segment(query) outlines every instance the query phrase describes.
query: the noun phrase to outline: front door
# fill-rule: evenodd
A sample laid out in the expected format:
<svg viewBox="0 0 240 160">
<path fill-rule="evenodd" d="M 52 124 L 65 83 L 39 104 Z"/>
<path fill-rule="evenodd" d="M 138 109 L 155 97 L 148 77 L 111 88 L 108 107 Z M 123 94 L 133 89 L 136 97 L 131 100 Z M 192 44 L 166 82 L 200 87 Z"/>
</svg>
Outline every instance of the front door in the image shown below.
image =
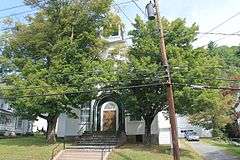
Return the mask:
<svg viewBox="0 0 240 160">
<path fill-rule="evenodd" d="M 116 111 L 104 111 L 103 114 L 103 131 L 114 131 L 112 132 L 116 131 Z"/>
</svg>

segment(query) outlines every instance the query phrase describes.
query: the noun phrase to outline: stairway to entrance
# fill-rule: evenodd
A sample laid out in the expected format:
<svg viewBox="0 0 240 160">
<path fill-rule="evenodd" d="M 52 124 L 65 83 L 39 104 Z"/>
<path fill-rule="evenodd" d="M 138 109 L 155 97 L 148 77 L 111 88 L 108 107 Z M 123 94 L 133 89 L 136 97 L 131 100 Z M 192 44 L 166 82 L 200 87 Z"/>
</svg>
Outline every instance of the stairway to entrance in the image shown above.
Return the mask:
<svg viewBox="0 0 240 160">
<path fill-rule="evenodd" d="M 78 141 L 77 139 L 76 146 L 71 146 L 74 147 L 86 149 L 93 149 L 91 148 L 98 149 L 110 149 L 116 147 L 120 142 L 120 138 L 117 134 L 109 132 L 96 132 L 92 133 L 90 132 L 86 132 L 81 136 L 80 137 Z"/>
<path fill-rule="evenodd" d="M 119 136 L 121 135 L 110 132 L 93 132 L 95 133 L 89 132 L 85 132 L 84 134 L 79 137 L 73 145 L 69 146 L 67 146 L 65 150 L 60 153 L 55 159 L 56 160 L 105 160 L 112 149 L 120 145 L 122 136 Z"/>
</svg>

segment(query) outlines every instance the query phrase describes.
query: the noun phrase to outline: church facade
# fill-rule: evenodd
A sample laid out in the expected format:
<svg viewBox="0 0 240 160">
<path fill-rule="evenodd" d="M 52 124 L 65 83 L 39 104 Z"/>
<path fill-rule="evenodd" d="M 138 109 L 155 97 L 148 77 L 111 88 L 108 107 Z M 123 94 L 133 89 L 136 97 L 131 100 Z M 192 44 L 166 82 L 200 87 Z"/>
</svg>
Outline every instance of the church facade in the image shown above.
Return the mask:
<svg viewBox="0 0 240 160">
<path fill-rule="evenodd" d="M 115 95 L 111 94 L 103 94 L 97 98 L 97 99 L 85 104 L 81 109 L 75 109 L 75 113 L 80 117 L 76 119 L 68 117 L 66 114 L 61 114 L 58 120 L 57 126 L 57 130 L 56 132 L 58 137 L 67 137 L 78 136 L 86 132 L 104 132 L 121 133 L 125 133 L 129 141 L 136 142 L 142 142 L 144 133 L 145 125 L 144 120 L 137 120 L 131 119 L 131 117 L 126 115 L 126 109 L 119 98 Z M 170 126 L 169 122 L 163 112 L 159 112 L 152 123 L 151 130 L 154 143 L 159 144 L 170 144 Z"/>
</svg>

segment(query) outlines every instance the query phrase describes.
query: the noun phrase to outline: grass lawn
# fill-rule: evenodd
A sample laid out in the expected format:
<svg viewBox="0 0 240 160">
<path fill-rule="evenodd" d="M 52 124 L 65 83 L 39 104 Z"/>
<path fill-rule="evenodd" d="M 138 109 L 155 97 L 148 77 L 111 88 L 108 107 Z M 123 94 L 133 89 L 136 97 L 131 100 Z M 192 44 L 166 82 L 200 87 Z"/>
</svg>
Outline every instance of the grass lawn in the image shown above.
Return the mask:
<svg viewBox="0 0 240 160">
<path fill-rule="evenodd" d="M 232 144 L 227 143 L 224 141 L 219 140 L 217 141 L 209 139 L 204 139 L 203 142 L 206 143 L 211 144 L 215 146 L 221 147 L 222 148 L 228 153 L 232 155 L 240 157 L 240 147 L 238 146 L 236 146 Z"/>
<path fill-rule="evenodd" d="M 52 149 L 56 146 L 57 146 L 57 144 L 53 145 L 48 145 L 45 143 L 45 139 L 43 136 L 37 135 L 38 136 L 26 137 L 21 137 L 6 139 L 0 139 L 0 160 L 49 160 L 49 159 L 51 156 Z M 59 149 L 63 146 L 61 145 L 60 144 Z"/>
<path fill-rule="evenodd" d="M 172 160 L 172 157 L 170 153 L 170 147 L 168 146 L 161 146 L 145 147 L 142 145 L 128 144 L 123 146 L 118 149 L 114 150 L 110 155 L 108 160 Z M 181 145 L 181 160 L 203 160 L 203 158 L 192 149 L 188 144 L 183 141 L 185 140 L 182 140 L 180 141 Z"/>
</svg>

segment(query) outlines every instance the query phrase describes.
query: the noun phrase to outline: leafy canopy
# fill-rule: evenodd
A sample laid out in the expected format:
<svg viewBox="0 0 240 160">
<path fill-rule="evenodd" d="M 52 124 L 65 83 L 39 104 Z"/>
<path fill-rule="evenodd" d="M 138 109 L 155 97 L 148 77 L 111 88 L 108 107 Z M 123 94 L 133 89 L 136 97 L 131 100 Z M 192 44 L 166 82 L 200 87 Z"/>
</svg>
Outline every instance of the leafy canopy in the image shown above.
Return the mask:
<svg viewBox="0 0 240 160">
<path fill-rule="evenodd" d="M 33 119 L 39 116 L 49 119 L 62 113 L 65 113 L 71 116 L 76 116 L 73 111 L 73 107 L 77 107 L 81 104 L 96 97 L 97 93 L 98 85 L 105 86 L 111 81 L 116 80 L 113 66 L 115 62 L 110 59 L 103 59 L 102 55 L 105 50 L 106 43 L 99 34 L 102 28 L 109 34 L 107 25 L 108 26 L 113 16 L 110 10 L 111 0 L 91 1 L 82 1 L 78 2 L 66 1 L 51 0 L 47 1 L 26 1 L 26 3 L 39 8 L 39 12 L 34 16 L 28 18 L 28 24 L 16 23 L 16 29 L 12 30 L 11 35 L 6 41 L 4 48 L 3 55 L 7 58 L 7 62 L 12 64 L 15 68 L 15 74 L 11 74 L 7 79 L 7 85 L 13 89 L 4 91 L 3 95 L 10 97 L 9 101 L 12 107 L 16 110 L 19 115 Z"/>
</svg>

